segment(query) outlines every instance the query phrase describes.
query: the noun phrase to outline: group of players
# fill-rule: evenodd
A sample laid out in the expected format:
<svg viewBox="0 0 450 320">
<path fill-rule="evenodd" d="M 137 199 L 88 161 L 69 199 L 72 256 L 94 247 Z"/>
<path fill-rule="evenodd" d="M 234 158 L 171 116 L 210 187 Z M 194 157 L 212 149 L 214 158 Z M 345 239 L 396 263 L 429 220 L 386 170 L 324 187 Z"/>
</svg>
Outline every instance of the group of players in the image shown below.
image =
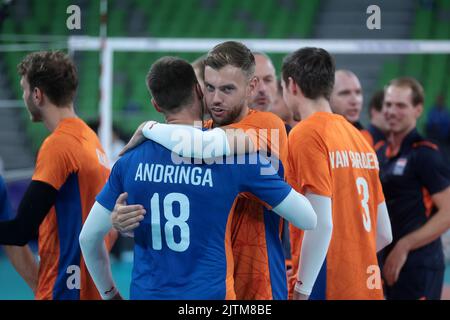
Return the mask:
<svg viewBox="0 0 450 320">
<path fill-rule="evenodd" d="M 61 52 L 41 52 L 28 55 L 19 66 L 24 100 L 33 121 L 42 121 L 52 133 L 44 142 L 38 154 L 35 172 L 14 220 L 0 222 L 0 244 L 23 246 L 39 232 L 39 267 L 17 269 L 34 289 L 37 299 L 121 299 L 111 273 L 108 251 L 117 235 L 115 229 L 134 238 L 134 261 L 130 291 L 130 299 L 415 299 L 439 299 L 442 288 L 444 265 L 439 236 L 450 226 L 450 174 L 436 146 L 420 137 L 415 128 L 423 107 L 423 90 L 418 82 L 410 78 L 393 79 L 371 106 L 371 126 L 365 131 L 358 121 L 362 105 L 362 90 L 356 75 L 346 70 L 335 70 L 334 58 L 321 48 L 302 48 L 287 56 L 283 62 L 279 90 L 272 61 L 262 52 L 251 52 L 243 43 L 228 41 L 215 46 L 196 64 L 197 74 L 189 63 L 176 57 L 163 57 L 152 65 L 146 79 L 154 107 L 165 116 L 166 124 L 150 121 L 141 125 L 110 172 L 108 162 L 97 137 L 75 113 L 73 103 L 78 80 L 73 62 Z M 281 239 L 289 233 L 290 261 L 286 260 Z M 23 249 L 10 255 L 13 259 L 30 251 Z"/>
</svg>

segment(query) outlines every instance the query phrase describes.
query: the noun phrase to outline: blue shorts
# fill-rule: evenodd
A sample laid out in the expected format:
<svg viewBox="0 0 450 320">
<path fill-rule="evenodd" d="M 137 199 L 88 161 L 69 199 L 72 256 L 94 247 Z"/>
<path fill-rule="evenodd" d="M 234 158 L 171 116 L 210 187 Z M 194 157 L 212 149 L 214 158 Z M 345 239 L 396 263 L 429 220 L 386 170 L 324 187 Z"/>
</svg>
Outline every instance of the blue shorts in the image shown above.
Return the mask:
<svg viewBox="0 0 450 320">
<path fill-rule="evenodd" d="M 420 267 L 412 267 L 401 270 L 398 281 L 391 287 L 387 286 L 385 288 L 385 295 L 387 300 L 439 300 L 441 299 L 444 277 L 445 268 L 439 269 Z"/>
</svg>

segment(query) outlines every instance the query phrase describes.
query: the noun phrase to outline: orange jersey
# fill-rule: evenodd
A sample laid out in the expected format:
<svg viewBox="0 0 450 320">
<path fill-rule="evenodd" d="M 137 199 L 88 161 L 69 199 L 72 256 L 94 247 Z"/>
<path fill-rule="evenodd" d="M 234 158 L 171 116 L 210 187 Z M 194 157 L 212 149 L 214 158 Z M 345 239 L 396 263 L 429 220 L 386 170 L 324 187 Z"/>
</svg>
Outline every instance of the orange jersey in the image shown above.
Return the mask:
<svg viewBox="0 0 450 320">
<path fill-rule="evenodd" d="M 386 137 L 384 132 L 379 128 L 372 124 L 370 124 L 367 129 L 362 131 L 363 135 L 365 136 L 376 152 L 378 152 L 379 149 L 385 145 L 386 141 Z"/>
<path fill-rule="evenodd" d="M 371 132 L 371 130 L 368 130 L 364 129 L 360 131 L 361 133 L 368 142 L 373 148 L 376 153 L 386 142 L 384 136 L 382 136 L 382 132 L 378 129 L 372 129 L 378 131 L 375 133 Z"/>
<path fill-rule="evenodd" d="M 250 194 L 241 194 L 235 199 L 231 229 L 232 250 L 235 264 L 234 271 L 235 290 L 237 299 L 254 300 L 287 299 L 286 278 L 286 271 L 280 237 L 281 225 L 279 216 L 270 211 L 260 200 Z M 253 142 L 264 154 L 266 149 L 270 149 L 270 155 L 275 156 L 277 160 L 274 166 L 283 178 L 284 174 L 283 163 L 287 162 L 287 136 L 284 123 L 274 114 L 251 109 L 246 117 L 239 121 L 228 126 L 237 129 L 242 129 L 251 137 Z"/>
<path fill-rule="evenodd" d="M 360 130 L 360 131 L 363 136 L 372 147 L 374 146 L 374 141 L 372 137 L 372 136 L 368 130 L 364 129 L 362 130 Z"/>
<path fill-rule="evenodd" d="M 378 267 L 376 248 L 377 210 L 380 203 L 385 202 L 379 177 L 379 167 L 375 152 L 360 132 L 341 116 L 329 113 L 317 112 L 294 127 L 289 134 L 289 159 L 288 182 L 298 191 L 303 193 L 308 192 L 332 198 L 332 209 L 333 227 L 332 236 L 324 265 L 315 283 L 311 297 L 326 299 L 383 299 L 382 289 L 368 286 L 368 280 L 373 269 Z M 292 292 L 297 273 L 302 234 L 298 229 L 291 227 L 291 244 L 294 276 L 290 282 L 290 292 Z M 314 293 L 323 292 L 322 296 Z"/>
<path fill-rule="evenodd" d="M 83 224 L 95 201 L 95 197 L 101 190 L 108 178 L 109 172 L 106 156 L 95 133 L 80 119 L 75 118 L 63 119 L 56 129 L 44 142 L 39 152 L 35 172 L 31 180 L 46 182 L 59 191 L 55 203 L 40 226 L 38 239 L 40 262 L 38 285 L 35 299 L 101 299 L 82 259 L 78 238 Z"/>
</svg>

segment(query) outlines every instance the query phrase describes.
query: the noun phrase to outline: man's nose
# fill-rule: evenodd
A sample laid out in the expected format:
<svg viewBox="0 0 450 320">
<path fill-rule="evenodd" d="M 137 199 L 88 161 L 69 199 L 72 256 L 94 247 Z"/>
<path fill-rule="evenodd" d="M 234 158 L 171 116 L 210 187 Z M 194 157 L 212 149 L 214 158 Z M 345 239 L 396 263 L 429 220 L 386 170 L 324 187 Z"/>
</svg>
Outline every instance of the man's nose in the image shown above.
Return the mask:
<svg viewBox="0 0 450 320">
<path fill-rule="evenodd" d="M 260 92 L 266 92 L 267 88 L 267 87 L 263 80 L 261 80 L 259 81 L 258 90 Z"/>
<path fill-rule="evenodd" d="M 213 101 L 212 102 L 214 105 L 221 104 L 223 101 L 221 94 L 219 90 L 216 90 L 214 93 L 213 97 Z"/>
</svg>

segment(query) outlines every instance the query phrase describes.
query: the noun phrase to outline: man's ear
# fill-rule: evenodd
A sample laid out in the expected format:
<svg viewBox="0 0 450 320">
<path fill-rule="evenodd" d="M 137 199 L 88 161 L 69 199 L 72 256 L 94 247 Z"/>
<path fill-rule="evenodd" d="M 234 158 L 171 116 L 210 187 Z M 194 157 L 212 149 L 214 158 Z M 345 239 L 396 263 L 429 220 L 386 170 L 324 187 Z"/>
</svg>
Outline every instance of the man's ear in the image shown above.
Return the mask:
<svg viewBox="0 0 450 320">
<path fill-rule="evenodd" d="M 200 100 L 202 100 L 204 96 L 203 92 L 201 88 L 200 84 L 197 83 L 195 86 L 195 90 Z"/>
<path fill-rule="evenodd" d="M 41 106 L 44 99 L 44 95 L 42 91 L 42 90 L 37 87 L 35 87 L 32 92 L 31 95 L 33 103 L 37 106 Z"/>
<path fill-rule="evenodd" d="M 293 95 L 297 95 L 297 92 L 298 94 L 299 89 L 298 85 L 297 85 L 292 77 L 288 77 L 288 87 L 290 91 L 291 91 Z"/>
<path fill-rule="evenodd" d="M 415 108 L 415 116 L 417 120 L 422 114 L 423 110 L 423 104 L 419 104 L 413 108 Z"/>
<path fill-rule="evenodd" d="M 252 97 L 253 96 L 254 96 L 256 88 L 257 88 L 259 80 L 258 77 L 254 76 L 249 80 L 248 86 L 248 90 L 247 94 Z"/>
<path fill-rule="evenodd" d="M 155 100 L 154 100 L 152 97 L 151 102 L 156 110 L 157 112 L 162 113 L 163 113 L 161 109 Z"/>
</svg>

